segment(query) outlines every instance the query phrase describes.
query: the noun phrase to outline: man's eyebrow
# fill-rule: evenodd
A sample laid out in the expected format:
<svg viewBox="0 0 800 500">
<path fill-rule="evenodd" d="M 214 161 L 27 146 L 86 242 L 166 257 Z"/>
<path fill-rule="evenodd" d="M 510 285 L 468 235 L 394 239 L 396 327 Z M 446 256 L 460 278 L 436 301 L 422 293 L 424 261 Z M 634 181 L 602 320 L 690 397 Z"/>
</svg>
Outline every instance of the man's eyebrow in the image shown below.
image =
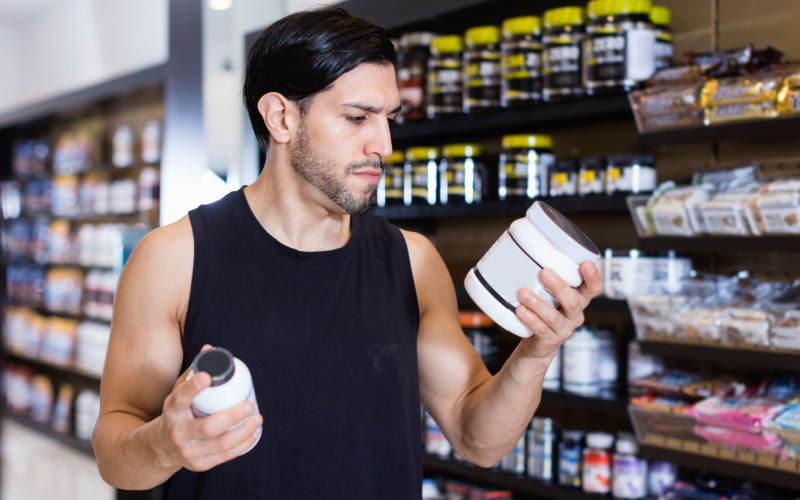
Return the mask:
<svg viewBox="0 0 800 500">
<path fill-rule="evenodd" d="M 350 107 L 359 109 L 363 111 L 377 114 L 381 112 L 381 109 L 367 104 L 359 103 L 348 103 L 341 105 L 344 107 Z M 398 106 L 392 110 L 387 114 L 395 114 L 401 111 L 402 106 Z"/>
</svg>

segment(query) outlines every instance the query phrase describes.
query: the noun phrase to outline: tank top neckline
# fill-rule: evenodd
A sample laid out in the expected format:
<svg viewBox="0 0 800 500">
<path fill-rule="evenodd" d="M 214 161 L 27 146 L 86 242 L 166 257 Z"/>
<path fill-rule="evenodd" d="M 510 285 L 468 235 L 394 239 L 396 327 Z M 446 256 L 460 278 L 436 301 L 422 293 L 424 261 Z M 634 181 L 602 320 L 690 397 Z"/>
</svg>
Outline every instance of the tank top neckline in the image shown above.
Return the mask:
<svg viewBox="0 0 800 500">
<path fill-rule="evenodd" d="M 237 210 L 241 213 L 242 219 L 259 242 L 278 255 L 294 262 L 305 264 L 322 264 L 337 261 L 350 255 L 357 246 L 360 240 L 360 234 L 361 216 L 351 216 L 351 231 L 349 239 L 344 246 L 332 250 L 309 252 L 296 250 L 280 242 L 267 231 L 258 220 L 251 208 L 244 193 L 244 186 L 234 193 Z"/>
</svg>

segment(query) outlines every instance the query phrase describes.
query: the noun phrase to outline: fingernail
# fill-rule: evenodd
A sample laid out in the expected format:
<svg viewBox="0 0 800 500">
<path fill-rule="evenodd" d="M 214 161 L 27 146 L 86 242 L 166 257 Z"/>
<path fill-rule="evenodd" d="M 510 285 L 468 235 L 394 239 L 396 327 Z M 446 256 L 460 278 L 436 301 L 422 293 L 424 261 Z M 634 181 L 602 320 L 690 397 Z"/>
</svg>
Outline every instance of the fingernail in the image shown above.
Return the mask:
<svg viewBox="0 0 800 500">
<path fill-rule="evenodd" d="M 554 272 L 548 269 L 545 269 L 540 273 L 541 277 L 544 281 L 550 282 L 554 280 L 555 274 Z"/>
<path fill-rule="evenodd" d="M 202 389 L 204 386 L 204 385 L 200 376 L 197 376 L 193 377 L 195 385 L 198 389 Z"/>
<path fill-rule="evenodd" d="M 251 415 L 256 412 L 255 411 L 254 405 L 252 403 L 248 403 L 247 405 L 246 403 L 246 413 L 249 415 Z"/>
<path fill-rule="evenodd" d="M 523 290 L 521 293 L 521 298 L 525 301 L 530 301 L 534 300 L 534 297 L 532 293 L 528 290 Z"/>
</svg>

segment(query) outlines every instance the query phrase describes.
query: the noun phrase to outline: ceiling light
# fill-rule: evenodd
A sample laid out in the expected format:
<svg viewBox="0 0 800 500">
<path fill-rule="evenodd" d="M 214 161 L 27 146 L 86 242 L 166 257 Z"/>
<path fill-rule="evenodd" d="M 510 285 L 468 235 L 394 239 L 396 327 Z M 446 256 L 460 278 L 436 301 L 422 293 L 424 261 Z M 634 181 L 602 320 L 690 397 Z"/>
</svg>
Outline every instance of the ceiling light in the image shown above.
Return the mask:
<svg viewBox="0 0 800 500">
<path fill-rule="evenodd" d="M 232 6 L 233 0 L 209 0 L 208 3 L 209 7 L 213 10 L 229 10 Z"/>
</svg>

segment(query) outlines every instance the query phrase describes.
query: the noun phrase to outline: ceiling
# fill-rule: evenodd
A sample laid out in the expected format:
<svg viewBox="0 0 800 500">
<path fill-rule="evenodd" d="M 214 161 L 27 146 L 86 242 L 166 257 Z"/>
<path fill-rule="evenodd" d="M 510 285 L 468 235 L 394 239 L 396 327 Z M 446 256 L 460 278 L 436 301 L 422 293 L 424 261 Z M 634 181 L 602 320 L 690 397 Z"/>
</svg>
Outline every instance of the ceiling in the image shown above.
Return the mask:
<svg viewBox="0 0 800 500">
<path fill-rule="evenodd" d="M 0 23 L 11 23 L 18 22 L 45 11 L 50 8 L 65 2 L 62 0 L 0 0 Z"/>
</svg>

